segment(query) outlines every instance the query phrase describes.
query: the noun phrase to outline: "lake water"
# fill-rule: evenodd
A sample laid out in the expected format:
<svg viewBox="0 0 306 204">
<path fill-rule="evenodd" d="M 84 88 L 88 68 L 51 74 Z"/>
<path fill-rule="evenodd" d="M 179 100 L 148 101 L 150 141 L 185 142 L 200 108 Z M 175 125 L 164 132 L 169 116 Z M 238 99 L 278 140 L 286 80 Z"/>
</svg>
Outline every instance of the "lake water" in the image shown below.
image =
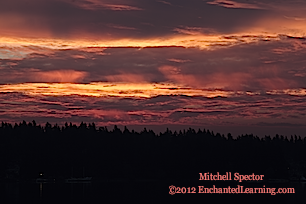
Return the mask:
<svg viewBox="0 0 306 204">
<path fill-rule="evenodd" d="M 237 183 L 225 183 L 221 181 L 209 182 L 190 182 L 150 181 L 120 181 L 100 182 L 94 181 L 90 183 L 48 183 L 14 182 L 0 183 L 1 190 L 1 194 L 0 202 L 5 204 L 9 203 L 16 204 L 26 203 L 35 204 L 51 204 L 64 203 L 68 204 L 73 203 L 84 203 L 88 204 L 95 203 L 159 203 L 226 203 L 232 201 L 236 203 L 272 203 L 297 204 L 306 203 L 306 183 L 239 183 L 246 188 L 260 188 L 264 185 L 268 188 L 295 188 L 295 194 L 280 194 L 272 195 L 267 193 L 265 194 L 199 194 L 198 192 L 194 194 L 189 193 L 181 194 L 169 195 L 169 186 L 174 185 L 178 187 L 195 187 L 202 186 L 210 188 L 214 185 L 219 188 L 225 188 L 229 186 L 233 187 L 237 187 Z"/>
</svg>

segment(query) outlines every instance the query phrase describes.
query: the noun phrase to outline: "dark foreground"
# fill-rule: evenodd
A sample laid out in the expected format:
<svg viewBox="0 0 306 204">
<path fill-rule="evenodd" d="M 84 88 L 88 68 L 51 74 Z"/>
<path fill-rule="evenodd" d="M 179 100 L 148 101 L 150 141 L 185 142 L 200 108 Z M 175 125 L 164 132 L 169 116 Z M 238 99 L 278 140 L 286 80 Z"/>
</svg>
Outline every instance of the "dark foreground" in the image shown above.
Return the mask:
<svg viewBox="0 0 306 204">
<path fill-rule="evenodd" d="M 236 183 L 220 182 L 195 182 L 187 181 L 183 182 L 167 181 L 160 182 L 148 181 L 111 181 L 109 182 L 73 183 L 38 183 L 12 182 L 0 184 L 0 189 L 3 194 L 0 199 L 0 203 L 10 203 L 14 204 L 25 203 L 38 204 L 43 203 L 47 204 L 50 203 L 84 203 L 88 204 L 95 203 L 213 203 L 225 203 L 233 201 L 236 203 L 278 203 L 291 204 L 289 203 L 301 204 L 306 202 L 306 191 L 305 184 L 299 183 L 246 183 L 240 184 L 245 187 L 252 188 L 259 188 L 263 186 L 273 188 L 295 188 L 295 194 L 280 194 L 272 195 L 268 193 L 262 194 L 208 194 L 190 193 L 169 195 L 169 186 L 173 185 L 182 187 L 195 186 L 200 186 L 211 187 L 214 185 L 221 188 L 229 187 L 236 187 Z"/>
<path fill-rule="evenodd" d="M 289 138 L 279 135 L 273 137 L 267 136 L 262 138 L 252 135 L 244 135 L 234 138 L 230 133 L 226 136 L 205 129 L 197 130 L 190 129 L 178 132 L 167 131 L 157 134 L 150 130 L 145 129 L 140 132 L 131 131 L 126 128 L 122 131 L 115 126 L 113 130 L 109 130 L 105 127 L 97 128 L 94 123 L 88 125 L 82 122 L 79 126 L 68 124 L 63 127 L 53 126 L 48 123 L 43 127 L 33 123 L 22 123 L 13 125 L 2 122 L 0 129 L 0 199 L 5 203 L 56 203 L 60 202 L 65 203 L 123 203 L 129 200 L 140 200 L 144 203 L 205 203 L 212 198 L 217 203 L 223 203 L 230 200 L 258 203 L 305 203 L 305 184 L 297 181 L 306 177 L 306 139 L 299 136 L 293 136 Z M 237 172 L 241 175 L 263 175 L 264 183 L 273 180 L 284 183 L 267 183 L 266 186 L 288 188 L 295 185 L 295 194 L 208 194 L 190 193 L 169 195 L 169 186 L 183 187 L 187 188 L 202 186 L 226 188 L 230 185 L 224 181 L 199 181 L 199 173 L 225 174 L 229 172 Z M 92 178 L 89 182 L 77 183 L 64 183 L 71 178 Z M 253 187 L 266 185 L 263 183 L 254 183 L 242 182 L 246 186 Z M 237 187 L 237 182 L 231 182 L 232 185 Z"/>
</svg>

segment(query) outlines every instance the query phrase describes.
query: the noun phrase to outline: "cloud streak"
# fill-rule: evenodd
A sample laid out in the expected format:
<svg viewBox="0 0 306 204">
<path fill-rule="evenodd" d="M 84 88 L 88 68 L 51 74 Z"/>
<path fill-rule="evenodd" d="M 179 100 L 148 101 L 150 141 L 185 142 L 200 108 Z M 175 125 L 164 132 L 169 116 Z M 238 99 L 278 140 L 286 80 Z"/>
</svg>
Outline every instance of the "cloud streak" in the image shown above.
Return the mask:
<svg viewBox="0 0 306 204">
<path fill-rule="evenodd" d="M 122 4 L 112 4 L 112 1 L 98 0 L 80 0 L 76 1 L 69 1 L 69 3 L 71 3 L 83 9 L 90 10 L 94 10 L 105 9 L 115 11 L 136 11 L 143 10 L 143 9 L 133 6 L 126 5 Z"/>
<path fill-rule="evenodd" d="M 192 97 L 188 96 L 159 95 L 151 98 L 105 96 L 101 97 L 81 96 L 73 94 L 60 97 L 49 95 L 30 95 L 15 92 L 7 93 L 2 92 L 0 95 L 0 119 L 6 121 L 27 120 L 31 120 L 35 119 L 38 123 L 43 123 L 47 122 L 63 124 L 67 121 L 76 122 L 90 122 L 94 121 L 98 126 L 113 125 L 158 125 L 163 124 L 183 127 L 182 125 L 211 127 L 209 126 L 234 127 L 244 126 L 246 129 L 241 128 L 239 134 L 258 129 L 258 127 L 268 127 L 277 129 L 287 127 L 287 128 L 294 127 L 290 134 L 299 133 L 305 127 L 304 120 L 306 116 L 305 112 L 306 106 L 305 96 L 301 97 L 284 94 L 259 94 L 255 95 L 241 94 L 232 95 L 228 97 L 222 97 L 210 98 L 199 96 Z"/>
<path fill-rule="evenodd" d="M 207 2 L 207 4 L 215 5 L 227 8 L 235 8 L 252 9 L 263 9 L 263 8 L 255 4 L 242 3 L 234 1 L 226 0 L 215 0 L 213 1 Z"/>
</svg>

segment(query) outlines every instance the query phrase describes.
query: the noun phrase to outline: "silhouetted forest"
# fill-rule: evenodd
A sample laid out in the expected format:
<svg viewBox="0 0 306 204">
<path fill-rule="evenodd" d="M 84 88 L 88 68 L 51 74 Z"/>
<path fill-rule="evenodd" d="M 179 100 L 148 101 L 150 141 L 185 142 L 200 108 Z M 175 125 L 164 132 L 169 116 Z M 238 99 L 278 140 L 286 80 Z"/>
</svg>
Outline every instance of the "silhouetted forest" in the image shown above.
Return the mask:
<svg viewBox="0 0 306 204">
<path fill-rule="evenodd" d="M 48 123 L 44 126 L 37 125 L 34 121 L 28 123 L 24 122 L 13 125 L 2 122 L 0 129 L 0 153 L 1 179 L 30 179 L 38 177 L 39 172 L 44 172 L 45 177 L 50 178 L 64 179 L 72 176 L 90 176 L 101 179 L 173 179 L 177 180 L 184 179 L 199 180 L 199 173 L 209 172 L 213 173 L 238 172 L 242 174 L 264 174 L 266 178 L 283 178 L 300 177 L 306 173 L 306 138 L 294 136 L 289 138 L 277 135 L 272 138 L 268 136 L 262 138 L 252 135 L 244 135 L 233 138 L 230 133 L 226 136 L 203 129 L 196 130 L 192 129 L 176 132 L 169 130 L 163 133 L 156 134 L 151 130 L 144 130 L 140 132 L 131 131 L 126 128 L 122 130 L 115 126 L 113 130 L 109 130 L 105 127 L 96 127 L 94 123 L 90 124 L 82 123 L 78 126 L 67 123 L 62 127 Z"/>
</svg>

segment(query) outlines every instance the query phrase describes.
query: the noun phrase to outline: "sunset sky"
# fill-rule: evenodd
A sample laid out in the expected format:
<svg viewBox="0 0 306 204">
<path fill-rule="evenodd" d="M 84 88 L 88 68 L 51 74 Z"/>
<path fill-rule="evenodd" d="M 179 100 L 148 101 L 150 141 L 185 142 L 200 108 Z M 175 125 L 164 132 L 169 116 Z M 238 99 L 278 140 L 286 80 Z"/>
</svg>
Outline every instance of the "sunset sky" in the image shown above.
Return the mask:
<svg viewBox="0 0 306 204">
<path fill-rule="evenodd" d="M 97 126 L 126 126 L 140 131 L 144 127 L 158 131 L 164 131 L 167 126 L 173 130 L 188 128 L 204 128 L 225 134 L 231 132 L 234 136 L 252 133 L 259 136 L 280 134 L 290 136 L 295 134 L 306 137 L 306 0 L 173 0 L 0 0 L 0 121 L 14 123 L 35 121 L 43 126 L 47 122 L 62 125 L 66 123 L 95 122 Z"/>
</svg>

